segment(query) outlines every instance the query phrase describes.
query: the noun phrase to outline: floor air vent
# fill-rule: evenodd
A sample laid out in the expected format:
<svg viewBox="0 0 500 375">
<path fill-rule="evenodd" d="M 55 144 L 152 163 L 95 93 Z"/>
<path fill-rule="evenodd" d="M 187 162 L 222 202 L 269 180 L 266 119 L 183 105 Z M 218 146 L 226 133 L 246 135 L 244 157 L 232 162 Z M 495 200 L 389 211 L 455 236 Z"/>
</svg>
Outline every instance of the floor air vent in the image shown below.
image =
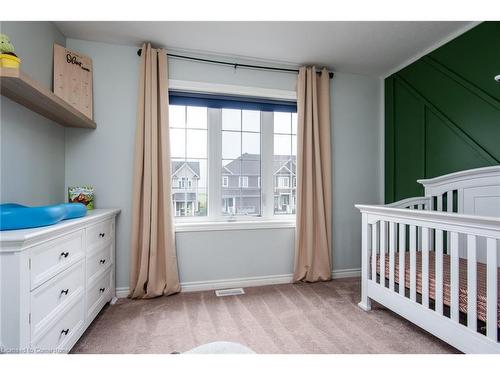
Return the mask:
<svg viewBox="0 0 500 375">
<path fill-rule="evenodd" d="M 216 290 L 215 292 L 216 296 L 220 297 L 229 296 L 240 295 L 245 294 L 244 289 L 242 288 L 235 288 L 233 289 L 228 289 Z"/>
</svg>

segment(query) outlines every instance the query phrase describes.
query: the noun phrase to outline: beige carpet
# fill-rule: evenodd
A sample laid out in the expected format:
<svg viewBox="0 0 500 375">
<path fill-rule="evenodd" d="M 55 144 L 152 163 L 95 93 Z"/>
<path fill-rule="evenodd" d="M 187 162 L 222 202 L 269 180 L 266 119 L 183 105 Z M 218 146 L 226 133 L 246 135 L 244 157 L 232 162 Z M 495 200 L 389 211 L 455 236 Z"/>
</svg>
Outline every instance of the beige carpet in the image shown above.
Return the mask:
<svg viewBox="0 0 500 375">
<path fill-rule="evenodd" d="M 360 282 L 358 278 L 311 284 L 293 284 L 246 288 L 246 295 L 226 297 L 216 297 L 213 291 L 180 294 L 151 300 L 132 301 L 123 299 L 113 306 L 107 306 L 88 329 L 73 349 L 72 353 L 166 353 L 186 351 L 196 346 L 215 341 L 227 341 L 240 343 L 259 353 L 456 353 L 456 350 L 388 310 L 378 305 L 368 314 L 357 307 L 360 291 Z"/>
</svg>

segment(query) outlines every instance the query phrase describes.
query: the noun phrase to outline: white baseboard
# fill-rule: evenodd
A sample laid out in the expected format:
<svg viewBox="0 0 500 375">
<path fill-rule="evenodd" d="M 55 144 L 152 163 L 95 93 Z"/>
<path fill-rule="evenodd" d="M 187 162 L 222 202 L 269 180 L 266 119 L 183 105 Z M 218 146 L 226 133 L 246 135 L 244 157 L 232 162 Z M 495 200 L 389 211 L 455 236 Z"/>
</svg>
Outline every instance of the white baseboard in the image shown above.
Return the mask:
<svg viewBox="0 0 500 375">
<path fill-rule="evenodd" d="M 115 289 L 115 293 L 117 298 L 127 298 L 130 290 L 128 287 L 116 287 Z"/>
<path fill-rule="evenodd" d="M 261 286 L 268 285 L 283 284 L 292 283 L 292 274 L 285 274 L 283 275 L 276 275 L 241 278 L 215 280 L 188 282 L 181 283 L 181 292 L 187 292 L 204 291 L 220 289 Z M 332 273 L 332 278 L 337 279 L 353 277 L 360 277 L 361 273 L 360 267 L 351 269 L 333 270 Z M 115 289 L 117 298 L 126 298 L 129 293 L 129 288 L 119 287 Z"/>
<path fill-rule="evenodd" d="M 234 288 L 249 287 L 278 284 L 286 284 L 292 282 L 292 274 L 287 274 L 283 275 L 264 276 L 242 278 L 202 281 L 181 283 L 182 292 L 189 292 L 221 289 Z"/>
<path fill-rule="evenodd" d="M 360 277 L 361 275 L 361 269 L 359 268 L 354 268 L 350 269 L 332 270 L 332 279 L 337 279 L 355 277 Z"/>
</svg>

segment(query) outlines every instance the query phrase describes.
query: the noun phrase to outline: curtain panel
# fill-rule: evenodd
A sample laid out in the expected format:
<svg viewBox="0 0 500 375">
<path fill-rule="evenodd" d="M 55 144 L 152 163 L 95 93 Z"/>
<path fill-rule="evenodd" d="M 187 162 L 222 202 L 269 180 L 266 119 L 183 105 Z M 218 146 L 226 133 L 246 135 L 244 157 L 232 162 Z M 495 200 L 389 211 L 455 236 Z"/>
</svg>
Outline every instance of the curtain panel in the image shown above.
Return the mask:
<svg viewBox="0 0 500 375">
<path fill-rule="evenodd" d="M 301 281 L 313 282 L 331 279 L 332 211 L 332 173 L 330 117 L 330 81 L 328 72 L 325 67 L 318 76 L 315 67 L 300 67 L 297 85 L 297 109 L 298 117 L 297 152 L 297 197 L 296 224 L 294 282 Z"/>
<path fill-rule="evenodd" d="M 130 298 L 150 298 L 180 292 L 171 200 L 171 174 L 168 111 L 168 86 L 167 53 L 162 49 L 153 49 L 149 43 L 143 44 L 140 65 L 138 105 L 134 161 L 131 248 L 130 271 Z"/>
</svg>

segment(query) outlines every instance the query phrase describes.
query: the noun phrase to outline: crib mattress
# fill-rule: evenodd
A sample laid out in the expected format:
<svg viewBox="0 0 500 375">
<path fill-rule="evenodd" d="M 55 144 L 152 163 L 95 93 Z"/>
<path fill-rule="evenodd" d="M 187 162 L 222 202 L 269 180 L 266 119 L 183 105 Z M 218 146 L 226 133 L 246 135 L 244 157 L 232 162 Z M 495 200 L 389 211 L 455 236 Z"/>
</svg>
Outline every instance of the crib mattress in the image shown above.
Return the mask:
<svg viewBox="0 0 500 375">
<path fill-rule="evenodd" d="M 477 318 L 486 323 L 486 305 L 487 301 L 486 286 L 486 277 L 487 273 L 486 264 L 478 262 L 477 265 Z M 459 310 L 464 313 L 467 313 L 467 260 L 460 258 L 459 261 Z M 443 303 L 448 306 L 451 306 L 450 289 L 450 255 L 443 254 Z M 435 300 L 435 252 L 429 251 L 429 298 Z M 416 282 L 417 293 L 422 293 L 422 259 L 421 252 L 417 252 L 416 263 L 417 263 Z M 406 288 L 410 288 L 410 255 L 407 251 L 405 258 L 405 284 Z M 500 328 L 500 267 L 497 271 L 498 295 L 499 297 L 497 302 L 498 324 Z M 399 284 L 399 254 L 395 255 L 395 282 Z M 386 254 L 385 261 L 385 278 L 388 279 L 389 275 L 389 263 L 388 254 Z M 380 259 L 377 255 L 377 274 L 380 275 Z"/>
</svg>

